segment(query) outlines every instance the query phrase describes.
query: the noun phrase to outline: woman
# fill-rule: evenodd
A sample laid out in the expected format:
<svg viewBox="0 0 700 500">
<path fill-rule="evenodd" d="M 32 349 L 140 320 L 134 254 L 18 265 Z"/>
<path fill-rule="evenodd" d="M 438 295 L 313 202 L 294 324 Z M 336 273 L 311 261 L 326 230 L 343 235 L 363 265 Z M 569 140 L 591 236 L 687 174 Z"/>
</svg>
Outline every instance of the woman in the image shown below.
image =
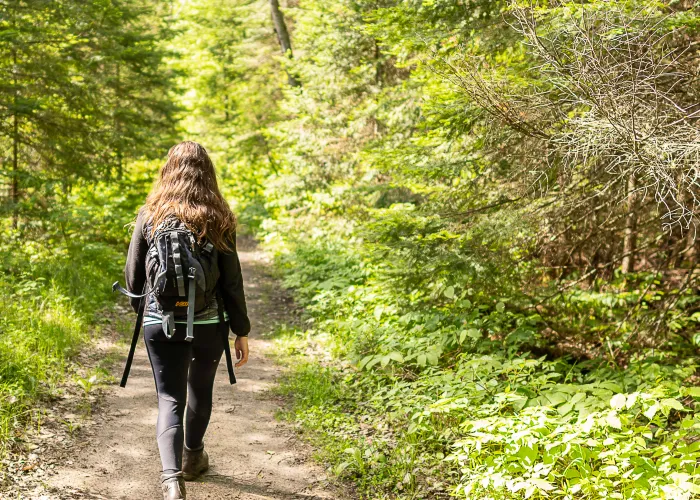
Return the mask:
<svg viewBox="0 0 700 500">
<path fill-rule="evenodd" d="M 240 264 L 235 247 L 235 217 L 219 190 L 213 164 L 204 148 L 195 142 L 185 141 L 171 148 L 166 162 L 160 171 L 158 180 L 138 214 L 129 250 L 125 271 L 127 288 L 133 291 L 143 290 L 147 277 L 146 265 L 147 255 L 157 227 L 174 220 L 185 225 L 199 241 L 199 245 L 209 242 L 217 249 L 219 274 L 218 287 L 225 313 L 221 322 L 216 298 L 194 317 L 194 340 L 190 342 L 184 340 L 185 320 L 175 319 L 175 334 L 169 339 L 163 329 L 163 321 L 153 294 L 148 295 L 144 320 L 145 341 L 155 380 L 158 400 L 157 441 L 162 463 L 161 486 L 164 500 L 186 499 L 185 480 L 192 480 L 208 469 L 208 459 L 203 440 L 211 415 L 213 383 L 224 345 L 222 338 L 227 338 L 229 329 L 237 335 L 235 342 L 236 367 L 244 366 L 248 358 L 247 336 L 250 329 L 243 288 Z M 134 310 L 138 309 L 140 299 L 131 299 Z M 183 416 L 186 423 L 186 433 L 183 427 Z"/>
</svg>

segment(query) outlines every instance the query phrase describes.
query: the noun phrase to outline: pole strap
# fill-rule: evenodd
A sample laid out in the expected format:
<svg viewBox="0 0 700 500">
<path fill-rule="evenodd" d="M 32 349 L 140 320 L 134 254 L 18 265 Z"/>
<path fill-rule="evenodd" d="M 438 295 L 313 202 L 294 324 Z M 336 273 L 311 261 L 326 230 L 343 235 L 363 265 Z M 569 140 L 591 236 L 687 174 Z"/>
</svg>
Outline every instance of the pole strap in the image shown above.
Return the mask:
<svg viewBox="0 0 700 500">
<path fill-rule="evenodd" d="M 133 298 L 142 298 L 144 297 L 149 294 L 147 292 L 142 294 L 135 294 L 131 292 L 130 292 L 121 286 L 117 280 L 112 286 L 112 290 L 113 292 L 117 291 L 128 297 Z"/>
</svg>

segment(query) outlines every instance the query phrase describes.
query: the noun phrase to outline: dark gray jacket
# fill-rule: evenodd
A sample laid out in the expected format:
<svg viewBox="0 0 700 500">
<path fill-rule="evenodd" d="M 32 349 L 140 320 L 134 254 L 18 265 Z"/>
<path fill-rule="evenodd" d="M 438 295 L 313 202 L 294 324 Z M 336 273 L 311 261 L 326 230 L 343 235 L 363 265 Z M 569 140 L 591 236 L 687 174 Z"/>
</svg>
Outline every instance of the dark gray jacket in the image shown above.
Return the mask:
<svg viewBox="0 0 700 500">
<path fill-rule="evenodd" d="M 247 336 L 250 330 L 250 323 L 247 313 L 240 262 L 235 247 L 235 235 L 231 245 L 234 250 L 229 253 L 219 252 L 218 265 L 220 273 L 219 284 L 225 310 L 228 316 L 231 331 L 238 336 Z M 142 210 L 137 217 L 128 253 L 125 269 L 126 288 L 135 293 L 139 293 L 143 290 L 146 279 L 146 258 L 149 247 L 149 239 L 144 231 L 145 223 Z M 217 314 L 217 305 L 214 298 L 214 303 L 209 305 L 205 310 L 197 314 L 196 320 L 208 315 Z M 152 298 L 147 309 L 147 316 L 160 315 L 152 304 Z M 139 308 L 139 299 L 131 299 L 131 304 L 135 311 Z"/>
</svg>

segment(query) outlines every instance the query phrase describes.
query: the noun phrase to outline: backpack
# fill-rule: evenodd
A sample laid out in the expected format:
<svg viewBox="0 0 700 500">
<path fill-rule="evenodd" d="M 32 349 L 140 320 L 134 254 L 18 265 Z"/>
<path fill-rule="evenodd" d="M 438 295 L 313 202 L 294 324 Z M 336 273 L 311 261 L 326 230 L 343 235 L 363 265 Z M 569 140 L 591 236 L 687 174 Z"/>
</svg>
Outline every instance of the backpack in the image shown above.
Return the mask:
<svg viewBox="0 0 700 500">
<path fill-rule="evenodd" d="M 163 318 L 163 330 L 169 339 L 175 332 L 174 319 L 187 319 L 186 340 L 192 341 L 192 336 L 194 314 L 202 311 L 211 303 L 216 291 L 216 285 L 219 278 L 218 253 L 212 243 L 206 241 L 200 244 L 194 234 L 179 220 L 160 225 L 150 242 L 146 260 L 146 280 L 148 289 L 153 295 L 156 308 Z"/>
<path fill-rule="evenodd" d="M 162 317 L 162 328 L 167 338 L 171 339 L 175 332 L 175 319 L 186 319 L 186 341 L 193 341 L 194 314 L 207 308 L 218 293 L 218 280 L 220 275 L 218 267 L 218 251 L 210 241 L 198 242 L 196 236 L 181 222 L 172 218 L 161 223 L 155 231 L 152 238 L 147 238 L 149 245 L 146 258 L 146 280 L 143 293 L 139 294 L 128 291 L 117 282 L 113 284 L 112 289 L 132 298 L 141 298 L 139 307 L 131 347 L 120 386 L 125 386 L 135 350 L 143 319 L 146 298 L 150 295 L 154 297 L 153 303 Z M 224 339 L 224 348 L 231 385 L 235 383 L 227 333 Z M 217 303 L 220 323 L 224 321 L 222 298 L 218 297 Z M 151 232 L 147 223 L 144 231 Z"/>
</svg>

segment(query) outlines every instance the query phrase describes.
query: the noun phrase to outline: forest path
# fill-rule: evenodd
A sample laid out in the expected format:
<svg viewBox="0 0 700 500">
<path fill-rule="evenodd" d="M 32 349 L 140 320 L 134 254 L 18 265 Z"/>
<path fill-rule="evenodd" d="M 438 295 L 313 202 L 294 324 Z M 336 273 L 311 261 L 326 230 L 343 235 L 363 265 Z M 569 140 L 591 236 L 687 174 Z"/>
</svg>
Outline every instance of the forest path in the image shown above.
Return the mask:
<svg viewBox="0 0 700 500">
<path fill-rule="evenodd" d="M 322 469 L 307 458 L 308 450 L 297 441 L 286 425 L 275 421 L 275 414 L 282 402 L 270 392 L 281 369 L 266 356 L 272 343 L 265 339 L 276 323 L 287 319 L 291 305 L 279 290 L 279 285 L 265 271 L 264 255 L 249 242 L 241 241 L 239 249 L 253 331 L 250 341 L 251 355 L 249 364 L 237 371 L 238 384 L 229 386 L 225 363 L 222 359 L 216 379 L 212 417 L 205 441 L 213 466 L 199 481 L 187 483 L 188 499 L 229 499 L 252 500 L 279 499 L 318 499 L 339 498 L 343 496 L 331 488 Z M 160 463 L 155 437 L 157 403 L 153 378 L 145 349 L 141 339 L 126 389 L 111 387 L 93 418 L 95 423 L 79 433 L 70 457 L 65 458 L 47 480 L 51 496 L 40 498 L 139 499 L 161 499 L 159 479 Z M 121 363 L 114 368 L 117 377 Z"/>
</svg>

